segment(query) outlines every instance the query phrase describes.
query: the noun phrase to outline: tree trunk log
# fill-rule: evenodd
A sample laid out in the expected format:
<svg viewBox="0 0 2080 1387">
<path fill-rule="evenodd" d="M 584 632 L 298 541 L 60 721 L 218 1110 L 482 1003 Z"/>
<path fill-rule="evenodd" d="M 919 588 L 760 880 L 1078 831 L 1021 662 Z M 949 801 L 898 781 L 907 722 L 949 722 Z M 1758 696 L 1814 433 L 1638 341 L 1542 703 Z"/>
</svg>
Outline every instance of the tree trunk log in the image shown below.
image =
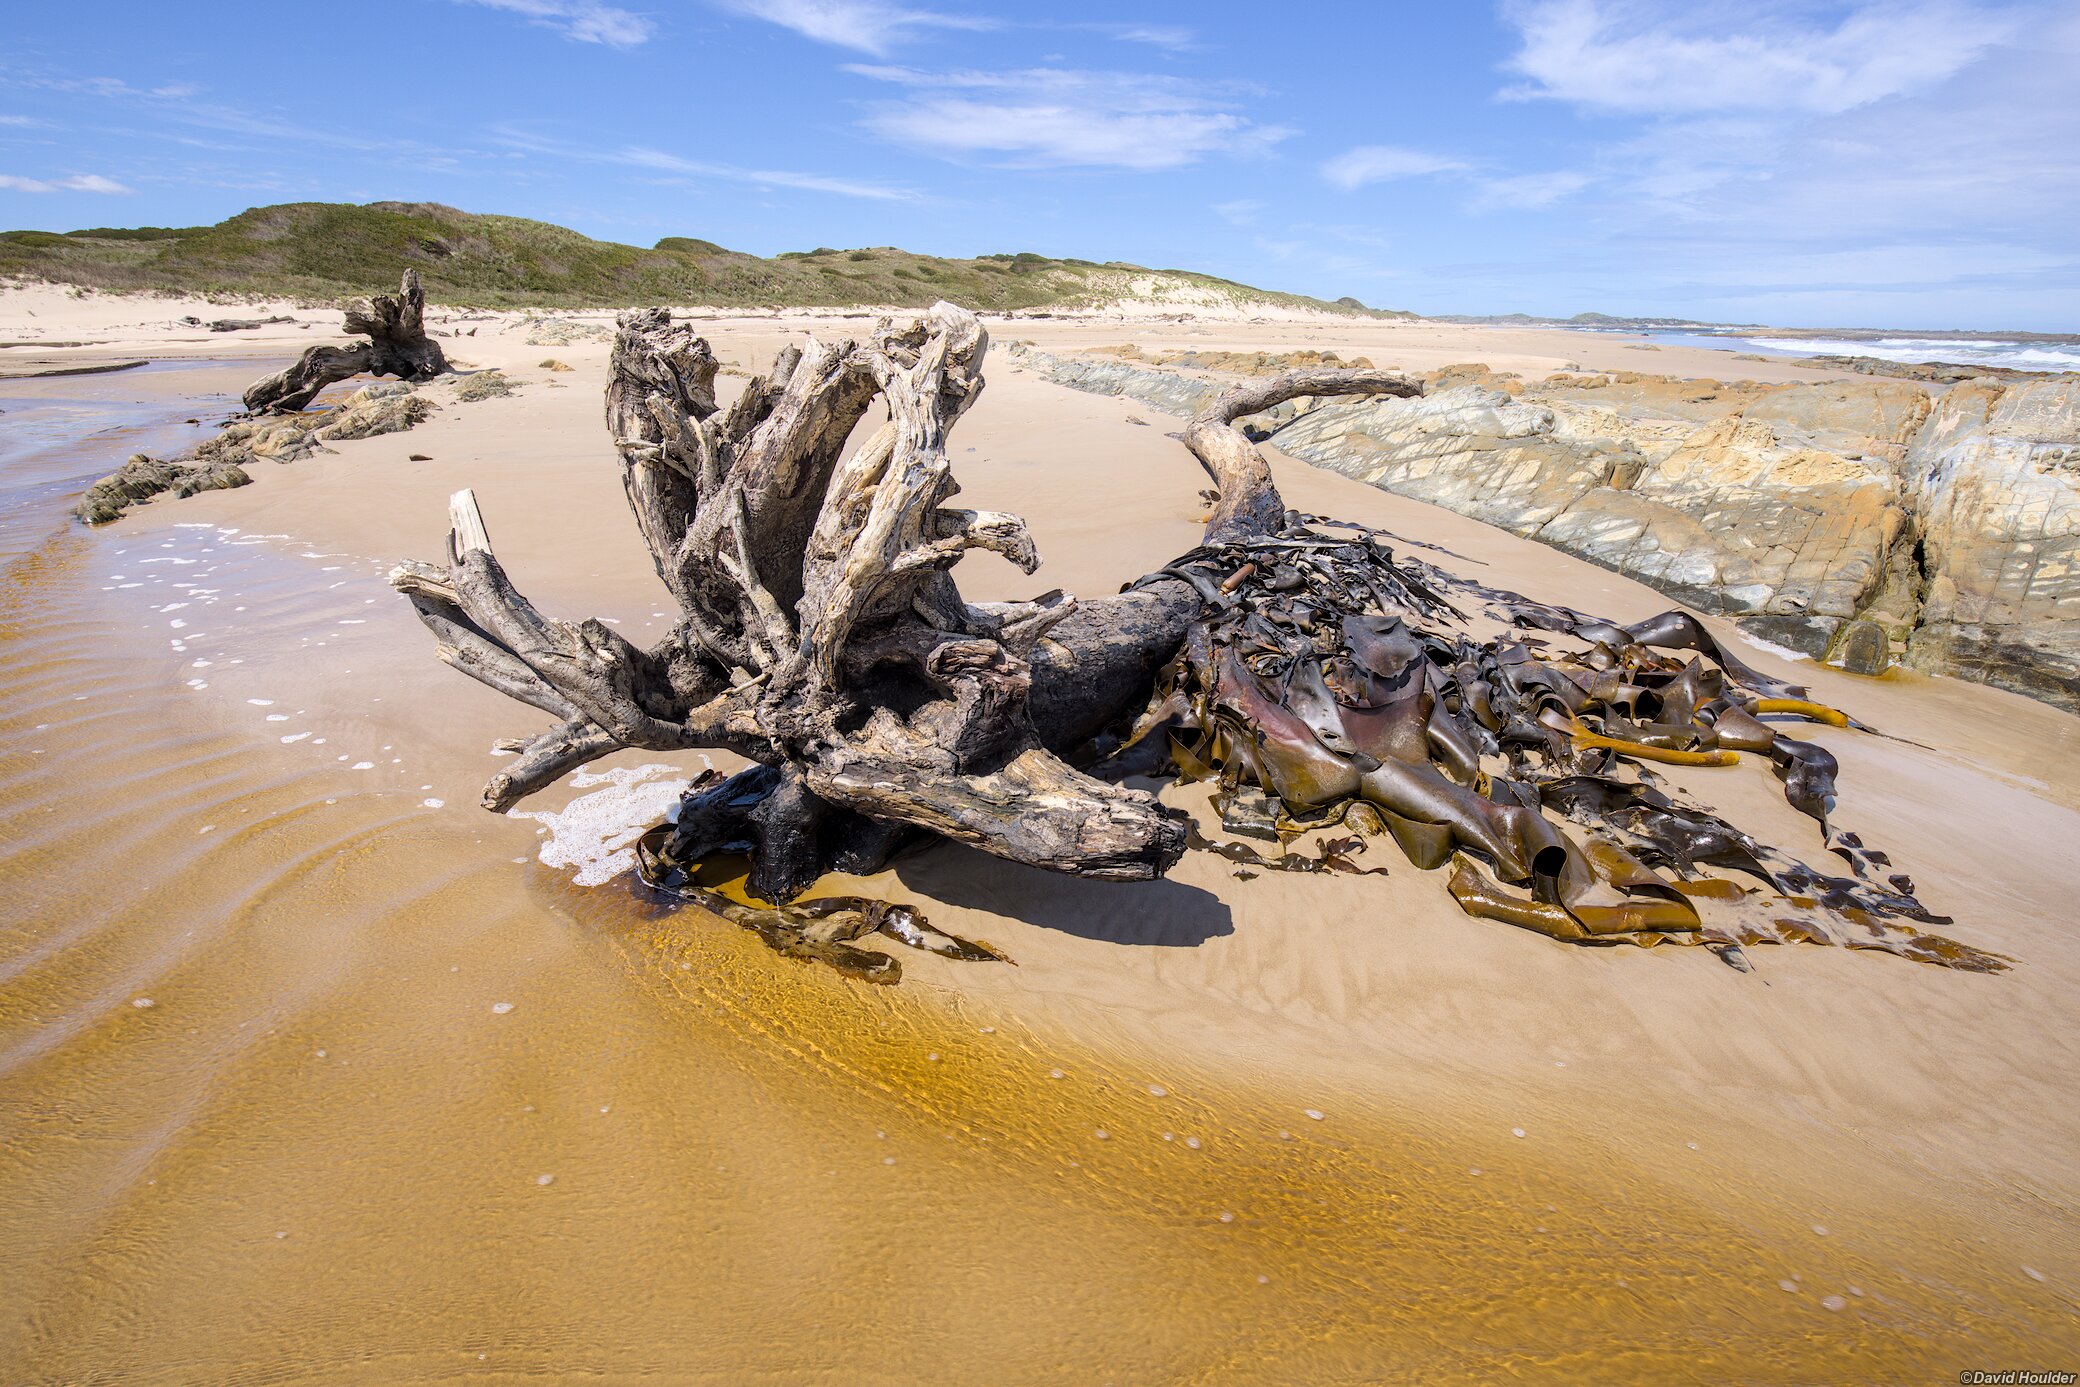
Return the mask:
<svg viewBox="0 0 2080 1387">
<path fill-rule="evenodd" d="M 406 269 L 397 294 L 354 299 L 344 307 L 345 330 L 366 335 L 370 341 L 341 347 L 320 345 L 307 349 L 295 364 L 251 384 L 242 400 L 248 413 L 287 413 L 302 410 L 327 386 L 363 373 L 415 382 L 431 379 L 450 370 L 440 346 L 424 332 L 424 293 L 416 270 Z"/>
</svg>

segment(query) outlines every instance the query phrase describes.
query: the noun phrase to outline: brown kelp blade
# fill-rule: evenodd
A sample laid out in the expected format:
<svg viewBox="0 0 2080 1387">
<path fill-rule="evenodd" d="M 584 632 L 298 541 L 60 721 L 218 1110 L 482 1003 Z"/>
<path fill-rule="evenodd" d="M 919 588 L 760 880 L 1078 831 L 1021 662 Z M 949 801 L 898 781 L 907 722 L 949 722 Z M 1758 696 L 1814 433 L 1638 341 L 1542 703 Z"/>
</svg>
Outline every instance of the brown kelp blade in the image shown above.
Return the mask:
<svg viewBox="0 0 2080 1387">
<path fill-rule="evenodd" d="M 970 941 L 935 928 L 915 906 L 856 896 L 821 897 L 782 904 L 735 898 L 700 884 L 701 863 L 679 863 L 668 854 L 675 825 L 667 821 L 646 831 L 636 842 L 637 876 L 647 888 L 670 899 L 696 905 L 757 933 L 769 946 L 786 955 L 825 963 L 854 978 L 888 985 L 900 980 L 901 964 L 888 954 L 858 947 L 856 942 L 877 934 L 918 950 L 965 961 L 1013 962 L 1008 956 L 985 942 Z"/>
</svg>

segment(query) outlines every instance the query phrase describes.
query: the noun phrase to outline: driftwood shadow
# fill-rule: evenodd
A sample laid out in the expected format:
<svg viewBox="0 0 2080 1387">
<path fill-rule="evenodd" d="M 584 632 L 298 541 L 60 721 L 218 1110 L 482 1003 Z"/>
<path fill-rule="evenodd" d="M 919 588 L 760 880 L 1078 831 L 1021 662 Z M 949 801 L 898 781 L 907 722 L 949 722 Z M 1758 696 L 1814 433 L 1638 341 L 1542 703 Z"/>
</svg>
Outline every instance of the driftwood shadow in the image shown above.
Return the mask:
<svg viewBox="0 0 2080 1387">
<path fill-rule="evenodd" d="M 1075 877 L 1008 862 L 960 844 L 940 842 L 899 860 L 891 868 L 907 887 L 925 897 L 970 909 L 984 910 L 1077 937 L 1119 945 L 1188 948 L 1234 932 L 1231 908 L 1210 891 L 1167 878 L 1144 882 L 1108 882 Z"/>
</svg>

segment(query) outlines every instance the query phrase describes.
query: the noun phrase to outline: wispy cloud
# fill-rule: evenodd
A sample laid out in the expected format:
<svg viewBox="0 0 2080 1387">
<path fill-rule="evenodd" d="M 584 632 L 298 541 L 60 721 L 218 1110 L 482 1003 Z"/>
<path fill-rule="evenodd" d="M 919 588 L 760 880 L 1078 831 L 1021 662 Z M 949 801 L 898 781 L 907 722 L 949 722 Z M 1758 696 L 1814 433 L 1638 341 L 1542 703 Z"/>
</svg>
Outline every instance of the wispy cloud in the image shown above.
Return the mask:
<svg viewBox="0 0 2080 1387">
<path fill-rule="evenodd" d="M 1568 169 L 1522 174 L 1497 174 L 1492 165 L 1439 153 L 1394 146 L 1358 146 L 1325 162 L 1319 170 L 1326 181 L 1347 192 L 1378 183 L 1418 179 L 1438 179 L 1472 189 L 1465 203 L 1466 211 L 1477 213 L 1545 208 L 1595 183 L 1593 175 Z"/>
<path fill-rule="evenodd" d="M 1255 199 L 1239 199 L 1215 204 L 1212 210 L 1224 220 L 1235 226 L 1249 226 L 1254 224 L 1267 204 Z"/>
<path fill-rule="evenodd" d="M 1347 191 L 1372 183 L 1461 171 L 1469 167 L 1463 161 L 1446 156 L 1393 146 L 1372 145 L 1356 147 L 1324 163 L 1320 171 L 1330 183 Z"/>
<path fill-rule="evenodd" d="M 1123 42 L 1140 43 L 1163 49 L 1181 52 L 1196 47 L 1196 34 L 1190 29 L 1175 25 L 1128 22 L 1093 22 L 1074 24 L 1067 27 L 1089 31 Z"/>
<path fill-rule="evenodd" d="M 669 152 L 641 146 L 599 148 L 542 137 L 511 127 L 498 127 L 494 134 L 496 142 L 512 150 L 575 162 L 625 167 L 685 177 L 785 188 L 877 201 L 912 201 L 921 195 L 908 188 L 791 170 L 753 168 L 686 158 Z"/>
<path fill-rule="evenodd" d="M 2014 21 L 2001 11 L 1956 0 L 1864 0 L 1831 27 L 1798 8 L 1712 0 L 1678 7 L 1648 6 L 1637 0 L 1524 0 L 1511 10 L 1523 42 L 1507 66 L 1529 80 L 1501 94 L 1510 99 L 1554 99 L 1609 111 L 1667 114 L 1738 110 L 1793 111 L 1832 114 L 1929 87 L 1957 73 L 2010 34 Z"/>
<path fill-rule="evenodd" d="M 41 194 L 71 192 L 113 195 L 130 195 L 134 190 L 114 180 L 98 175 L 75 175 L 53 180 L 41 180 L 9 175 L 0 175 L 0 188 L 23 193 Z"/>
<path fill-rule="evenodd" d="M 1557 170 L 1544 172 L 1480 179 L 1469 205 L 1470 210 L 1485 211 L 1508 209 L 1543 209 L 1586 188 L 1596 180 L 1590 175 L 1579 171 Z"/>
<path fill-rule="evenodd" d="M 865 128 L 895 142 L 949 156 L 995 155 L 1012 167 L 1108 167 L 1152 171 L 1182 167 L 1215 152 L 1250 153 L 1267 148 L 1293 133 L 1284 127 L 1260 125 L 1233 110 L 1235 90 L 1143 74 L 1046 68 L 1016 70 L 928 72 L 906 67 L 851 65 L 848 72 L 913 90 L 906 99 L 881 105 L 866 117 Z"/>
<path fill-rule="evenodd" d="M 999 21 L 985 17 L 956 15 L 891 5 L 877 0 L 711 0 L 721 10 L 772 23 L 817 41 L 883 58 L 917 32 L 931 29 L 988 30 L 1002 27 Z"/>
<path fill-rule="evenodd" d="M 649 19 L 638 13 L 594 0 L 457 0 L 463 3 L 519 14 L 572 40 L 620 48 L 639 47 L 653 36 L 654 27 Z"/>
</svg>

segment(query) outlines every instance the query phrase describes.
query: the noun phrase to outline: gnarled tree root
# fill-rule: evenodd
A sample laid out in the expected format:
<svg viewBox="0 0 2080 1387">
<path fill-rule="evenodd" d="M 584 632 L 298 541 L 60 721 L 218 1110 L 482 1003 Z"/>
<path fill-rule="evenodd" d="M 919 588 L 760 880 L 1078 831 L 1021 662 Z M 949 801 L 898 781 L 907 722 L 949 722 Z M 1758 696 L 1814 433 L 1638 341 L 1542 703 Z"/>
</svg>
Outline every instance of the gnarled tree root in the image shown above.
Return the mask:
<svg viewBox="0 0 2080 1387">
<path fill-rule="evenodd" d="M 424 332 L 424 292 L 416 270 L 406 269 L 397 294 L 351 300 L 344 309 L 346 331 L 366 335 L 369 341 L 341 346 L 319 345 L 308 348 L 294 364 L 253 383 L 244 393 L 243 402 L 248 413 L 289 413 L 302 410 L 327 386 L 364 373 L 410 381 L 429 380 L 450 370 L 440 346 Z"/>
</svg>

